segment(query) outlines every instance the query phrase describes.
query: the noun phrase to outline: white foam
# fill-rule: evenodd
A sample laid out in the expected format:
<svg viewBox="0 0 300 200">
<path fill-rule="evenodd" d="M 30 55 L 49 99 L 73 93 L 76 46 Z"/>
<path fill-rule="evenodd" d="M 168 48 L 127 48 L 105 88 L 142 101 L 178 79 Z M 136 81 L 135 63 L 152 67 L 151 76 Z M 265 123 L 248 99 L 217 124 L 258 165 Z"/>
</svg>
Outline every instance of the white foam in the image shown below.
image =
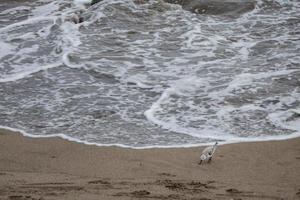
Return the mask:
<svg viewBox="0 0 300 200">
<path fill-rule="evenodd" d="M 63 53 L 62 58 L 62 63 L 68 67 L 71 68 L 82 68 L 83 66 L 83 65 L 72 63 L 70 59 L 70 54 L 72 53 L 71 49 L 70 51 L 67 51 Z"/>
<path fill-rule="evenodd" d="M 179 37 L 182 38 L 184 40 L 183 45 L 184 49 L 183 47 L 182 50 L 187 49 L 195 48 L 194 47 L 194 41 L 198 39 L 201 34 L 201 26 L 200 26 L 197 24 L 190 22 L 189 21 L 190 30 L 188 30 L 183 34 Z M 167 32 L 171 32 L 171 29 L 170 31 Z"/>
<path fill-rule="evenodd" d="M 185 127 L 179 124 L 179 122 L 174 118 L 169 117 L 168 120 L 164 120 L 157 118 L 157 114 L 163 111 L 162 105 L 167 104 L 171 101 L 171 96 L 174 95 L 185 96 L 189 96 L 194 93 L 194 94 L 198 94 L 197 93 L 200 89 L 206 91 L 208 86 L 208 82 L 204 79 L 201 79 L 197 77 L 190 77 L 181 79 L 176 82 L 169 88 L 165 90 L 157 101 L 153 103 L 149 109 L 144 112 L 144 114 L 148 120 L 157 125 L 165 129 L 179 133 L 186 134 L 195 137 L 201 138 L 222 139 L 229 139 L 234 137 L 234 136 L 223 131 L 217 128 L 209 128 L 209 127 L 199 130 L 199 128 Z M 201 113 L 197 114 L 201 116 Z"/>
<path fill-rule="evenodd" d="M 244 73 L 236 76 L 234 80 L 229 83 L 228 87 L 224 90 L 220 90 L 217 92 L 213 92 L 209 93 L 207 92 L 211 87 L 208 80 L 201 79 L 197 77 L 190 77 L 179 80 L 163 92 L 158 100 L 152 104 L 150 108 L 143 113 L 149 121 L 165 129 L 179 133 L 194 136 L 192 137 L 217 139 L 229 141 L 236 140 L 241 141 L 245 138 L 230 134 L 218 127 L 227 126 L 226 123 L 222 123 L 223 119 L 230 117 L 231 119 L 232 112 L 237 111 L 245 113 L 253 111 L 259 111 L 268 112 L 265 108 L 252 104 L 246 104 L 238 107 L 222 105 L 218 107 L 213 107 L 217 110 L 216 115 L 219 121 L 212 122 L 212 119 L 201 119 L 201 115 L 207 113 L 206 109 L 201 108 L 201 106 L 193 108 L 194 106 L 187 101 L 182 102 L 184 96 L 190 97 L 197 95 L 201 95 L 199 91 L 201 91 L 213 99 L 217 99 L 217 102 L 222 101 L 222 96 L 226 96 L 229 93 L 246 85 L 252 85 L 254 81 L 269 78 L 276 76 L 287 75 L 298 70 L 280 70 L 280 71 L 256 73 L 256 74 Z M 173 105 L 174 95 L 182 99 L 177 104 L 185 103 L 183 104 L 189 107 L 189 116 L 183 116 L 179 118 L 176 114 L 168 115 L 168 107 Z M 202 121 L 204 120 L 211 120 L 204 126 L 195 128 L 186 126 L 188 122 L 195 121 Z M 276 139 L 278 136 L 259 137 L 261 136 L 249 136 L 246 140 L 250 139 L 255 141 L 255 138 L 265 140 L 265 138 Z M 295 98 L 291 97 L 286 97 L 281 101 L 285 101 L 286 105 L 293 103 Z M 284 127 L 293 130 L 300 131 L 294 128 L 295 121 Z M 176 112 L 176 107 L 171 109 L 171 112 Z M 214 127 L 209 126 L 210 123 L 214 124 Z M 214 105 L 213 101 L 210 105 Z M 186 114 L 184 111 L 182 115 Z"/>
<path fill-rule="evenodd" d="M 234 48 L 237 48 L 240 55 L 239 54 L 239 58 L 243 61 L 249 60 L 248 59 L 250 51 L 250 48 L 254 46 L 256 43 L 250 40 L 249 37 L 245 36 L 244 37 L 236 42 L 233 42 L 231 46 Z M 245 39 L 246 37 L 247 39 L 247 40 Z"/>
<path fill-rule="evenodd" d="M 13 54 L 14 46 L 10 44 L 0 40 L 0 59 L 1 59 L 7 55 L 11 54 L 12 52 Z M 1 65 L 0 68 L 2 67 Z"/>
<path fill-rule="evenodd" d="M 171 145 L 167 146 L 159 145 L 152 145 L 141 147 L 137 147 L 120 144 L 117 143 L 113 144 L 102 144 L 84 141 L 76 139 L 77 138 L 70 137 L 64 134 L 58 134 L 40 135 L 30 134 L 23 130 L 0 125 L 0 128 L 3 129 L 22 134 L 24 136 L 34 138 L 52 138 L 56 137 L 64 139 L 73 142 L 81 143 L 87 145 L 93 145 L 101 147 L 117 147 L 133 149 L 144 149 L 165 148 L 187 148 L 205 146 L 214 144 L 214 142 L 200 143 L 195 144 L 179 145 Z M 247 138 L 232 138 L 231 140 L 223 141 L 218 141 L 219 145 L 231 144 L 235 143 L 252 142 L 273 141 L 284 140 L 296 138 L 300 137 L 300 132 L 296 133 L 294 133 L 286 136 L 280 135 L 282 136 L 269 136 L 265 137 Z"/>
<path fill-rule="evenodd" d="M 38 16 L 40 17 L 29 18 L 23 21 L 11 24 L 4 27 L 0 28 L 0 33 L 5 32 L 3 31 L 8 31 L 17 27 L 26 26 L 24 25 L 32 24 L 42 21 L 52 21 L 54 22 L 57 17 L 51 16 Z"/>
<path fill-rule="evenodd" d="M 47 4 L 39 6 L 33 9 L 31 12 L 34 17 L 47 16 L 49 16 L 54 13 L 58 11 L 59 10 L 59 6 L 57 1 L 52 1 L 54 2 L 51 2 Z"/>
<path fill-rule="evenodd" d="M 163 92 L 158 100 L 152 104 L 150 108 L 144 112 L 147 119 L 152 122 L 161 126 L 166 126 L 166 124 L 161 122 L 160 120 L 156 119 L 155 115 L 158 111 L 162 110 L 161 105 L 169 101 L 171 95 L 177 94 L 182 95 L 184 95 L 187 91 L 191 91 L 195 90 L 195 86 L 197 88 L 203 86 L 201 85 L 205 85 L 205 82 L 195 77 L 190 77 L 186 79 L 182 79 L 176 82 L 170 87 Z"/>
<path fill-rule="evenodd" d="M 291 109 L 290 111 L 296 114 L 300 115 L 300 108 L 298 109 Z"/>
<path fill-rule="evenodd" d="M 69 67 L 76 68 L 82 67 L 80 66 L 82 65 L 79 66 L 75 64 L 71 63 L 70 58 L 70 54 L 74 51 L 75 51 L 77 47 L 81 44 L 79 28 L 79 25 L 66 21 L 61 25 L 61 27 L 63 31 L 63 40 L 64 44 L 63 51 L 62 59 L 62 63 Z"/>
<path fill-rule="evenodd" d="M 300 108 L 298 109 L 290 109 L 285 111 L 281 111 L 281 110 L 273 112 L 268 115 L 268 118 L 274 125 L 278 127 L 283 128 L 290 130 L 294 130 L 298 132 L 300 132 Z"/>
<path fill-rule="evenodd" d="M 31 76 L 31 75 L 40 71 L 46 70 L 52 68 L 58 67 L 61 66 L 61 63 L 55 63 L 53 64 L 44 65 L 42 66 L 28 69 L 25 71 L 20 71 L 20 72 L 8 75 L 4 75 L 6 76 L 4 78 L 0 78 L 0 83 L 7 82 L 15 81 Z M 26 70 L 26 67 L 25 68 Z"/>
<path fill-rule="evenodd" d="M 16 7 L 4 10 L 3 12 L 2 10 L 0 14 L 2 15 L 6 15 L 8 14 L 12 15 L 17 13 L 21 11 L 29 11 L 31 8 L 28 6 L 20 6 Z"/>
<path fill-rule="evenodd" d="M 149 85 L 150 84 L 145 81 L 147 77 L 144 75 L 134 75 L 132 76 L 131 76 L 125 79 L 124 81 L 128 83 L 135 83 L 138 87 L 142 88 L 147 89 L 153 88 L 153 86 Z"/>
<path fill-rule="evenodd" d="M 74 0 L 74 3 L 77 5 L 83 5 L 90 4 L 92 0 Z"/>
<path fill-rule="evenodd" d="M 224 93 L 229 93 L 233 91 L 237 90 L 244 86 L 251 85 L 252 85 L 254 81 L 258 81 L 262 79 L 270 78 L 270 77 L 286 75 L 290 74 L 299 70 L 278 70 L 280 71 L 267 72 L 263 72 L 254 74 L 248 73 L 243 73 L 235 76 L 233 80 L 229 83 L 226 89 L 221 92 Z"/>
<path fill-rule="evenodd" d="M 78 30 L 79 26 L 73 23 L 69 22 L 66 22 L 62 24 L 61 27 L 64 33 L 65 38 L 67 39 L 70 44 L 72 44 L 73 47 L 76 47 L 80 45 L 81 43 L 80 38 L 80 34 Z"/>
</svg>

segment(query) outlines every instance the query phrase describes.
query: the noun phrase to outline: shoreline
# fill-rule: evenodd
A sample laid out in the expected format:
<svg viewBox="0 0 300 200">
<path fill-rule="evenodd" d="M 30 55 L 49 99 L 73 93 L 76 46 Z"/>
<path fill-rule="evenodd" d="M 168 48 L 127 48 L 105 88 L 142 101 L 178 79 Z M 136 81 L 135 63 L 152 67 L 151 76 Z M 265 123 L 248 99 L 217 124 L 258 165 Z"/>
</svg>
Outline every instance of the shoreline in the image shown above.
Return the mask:
<svg viewBox="0 0 300 200">
<path fill-rule="evenodd" d="M 135 149 L 116 147 L 100 147 L 92 145 L 87 145 L 69 141 L 59 138 L 36 138 L 26 137 L 11 131 L 0 129 L 0 199 L 50 199 L 106 199 L 110 200 L 125 199 L 230 199 L 300 199 L 300 138 L 277 141 L 255 142 L 248 142 L 222 145 L 217 150 L 212 163 L 200 165 L 197 164 L 201 152 L 204 147 Z"/>
<path fill-rule="evenodd" d="M 189 148 L 204 147 L 210 145 L 212 145 L 216 142 L 206 143 L 200 143 L 183 145 L 165 146 L 154 146 L 136 147 L 127 145 L 119 144 L 100 144 L 92 142 L 82 141 L 78 139 L 62 134 L 40 135 L 36 135 L 30 134 L 22 130 L 9 127 L 3 126 L 0 125 L 0 131 L 6 131 L 20 134 L 25 137 L 36 138 L 58 138 L 72 142 L 78 143 L 79 144 L 90 145 L 100 147 L 117 147 L 121 148 L 137 150 L 142 149 L 163 149 L 184 148 Z M 245 143 L 260 142 L 264 142 L 281 141 L 293 139 L 300 138 L 300 132 L 295 132 L 295 133 L 287 135 L 288 136 L 279 135 L 281 136 L 271 136 L 252 138 L 234 138 L 233 137 L 231 141 L 222 142 L 224 141 L 218 141 L 219 146 L 224 145 L 236 144 Z"/>
</svg>

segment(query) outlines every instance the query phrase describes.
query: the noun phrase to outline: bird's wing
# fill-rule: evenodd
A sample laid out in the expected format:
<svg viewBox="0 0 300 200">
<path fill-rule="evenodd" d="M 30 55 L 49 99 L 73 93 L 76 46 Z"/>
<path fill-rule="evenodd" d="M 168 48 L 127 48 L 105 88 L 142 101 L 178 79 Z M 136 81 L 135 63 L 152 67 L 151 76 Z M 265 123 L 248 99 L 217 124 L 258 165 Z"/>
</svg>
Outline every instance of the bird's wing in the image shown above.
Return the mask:
<svg viewBox="0 0 300 200">
<path fill-rule="evenodd" d="M 208 154 L 212 152 L 213 148 L 212 146 L 208 146 L 210 147 L 206 147 L 202 152 L 202 154 Z"/>
</svg>

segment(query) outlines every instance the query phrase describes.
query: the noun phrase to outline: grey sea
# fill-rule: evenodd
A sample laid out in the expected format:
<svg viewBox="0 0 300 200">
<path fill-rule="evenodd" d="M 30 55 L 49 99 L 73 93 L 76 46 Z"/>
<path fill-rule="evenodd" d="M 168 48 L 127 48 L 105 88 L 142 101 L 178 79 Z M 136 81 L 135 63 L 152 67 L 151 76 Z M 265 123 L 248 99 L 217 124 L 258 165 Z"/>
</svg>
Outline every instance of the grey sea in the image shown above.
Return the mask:
<svg viewBox="0 0 300 200">
<path fill-rule="evenodd" d="M 242 12 L 227 14 L 217 10 L 211 13 L 201 10 L 190 10 L 181 5 L 168 3 L 161 0 L 104 0 L 91 6 L 83 0 L 14 0 L 6 1 L 0 0 L 0 126 L 21 131 L 25 134 L 36 137 L 59 136 L 81 142 L 103 145 L 117 145 L 138 148 L 157 147 L 190 146 L 211 143 L 215 141 L 225 142 L 237 142 L 282 139 L 300 136 L 300 1 L 292 0 L 256 0 L 252 9 Z M 197 0 L 190 1 L 193 5 L 197 5 Z M 81 23 L 73 23 L 80 18 Z"/>
</svg>

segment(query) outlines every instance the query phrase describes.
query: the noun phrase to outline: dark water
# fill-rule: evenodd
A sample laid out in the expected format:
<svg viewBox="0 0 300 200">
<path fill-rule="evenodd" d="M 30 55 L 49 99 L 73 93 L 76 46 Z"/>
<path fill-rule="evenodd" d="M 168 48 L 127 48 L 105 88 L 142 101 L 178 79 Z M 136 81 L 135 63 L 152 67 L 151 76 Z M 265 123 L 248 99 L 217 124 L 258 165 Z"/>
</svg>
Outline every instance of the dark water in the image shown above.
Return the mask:
<svg viewBox="0 0 300 200">
<path fill-rule="evenodd" d="M 77 2 L 66 0 L 52 1 L 0 1 L 0 125 L 23 130 L 32 135 L 45 135 L 60 134 L 82 141 L 100 144 L 119 144 L 136 147 L 193 145 L 218 140 L 226 142 L 271 139 L 281 139 L 300 135 L 300 2 L 279 0 L 270 1 L 264 0 L 258 1 L 254 10 L 236 16 L 196 14 L 183 10 L 181 6 L 170 4 L 155 0 L 138 3 L 131 0 L 106 0 L 87 8 Z M 80 13 L 85 21 L 75 25 L 71 20 L 75 13 Z"/>
</svg>

